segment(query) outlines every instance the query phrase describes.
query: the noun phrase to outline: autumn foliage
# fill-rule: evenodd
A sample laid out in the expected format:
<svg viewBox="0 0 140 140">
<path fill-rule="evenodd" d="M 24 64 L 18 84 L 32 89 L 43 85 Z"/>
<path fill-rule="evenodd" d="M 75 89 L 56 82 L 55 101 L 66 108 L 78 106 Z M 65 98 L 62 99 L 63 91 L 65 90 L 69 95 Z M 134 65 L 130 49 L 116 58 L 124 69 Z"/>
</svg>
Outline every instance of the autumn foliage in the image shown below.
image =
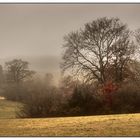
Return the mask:
<svg viewBox="0 0 140 140">
<path fill-rule="evenodd" d="M 118 86 L 116 84 L 111 81 L 107 82 L 103 85 L 103 95 L 105 100 L 106 106 L 107 104 L 110 108 L 112 106 L 113 100 L 113 95 L 115 92 L 116 90 L 117 92 Z"/>
</svg>

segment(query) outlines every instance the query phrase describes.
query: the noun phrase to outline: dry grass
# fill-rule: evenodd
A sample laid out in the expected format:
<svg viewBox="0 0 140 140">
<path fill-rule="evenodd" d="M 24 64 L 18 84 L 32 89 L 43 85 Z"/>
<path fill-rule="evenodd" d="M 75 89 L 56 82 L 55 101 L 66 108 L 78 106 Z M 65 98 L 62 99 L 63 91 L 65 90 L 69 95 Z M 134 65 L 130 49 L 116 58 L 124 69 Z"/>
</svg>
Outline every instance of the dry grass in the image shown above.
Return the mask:
<svg viewBox="0 0 140 140">
<path fill-rule="evenodd" d="M 140 136 L 140 114 L 126 114 L 122 115 L 111 115 L 99 116 L 79 117 L 75 117 L 57 118 L 37 119 L 1 119 L 0 122 L 0 136 Z"/>
<path fill-rule="evenodd" d="M 96 116 L 80 117 L 75 117 L 55 118 L 50 118 L 30 119 L 16 119 L 15 116 L 15 112 L 16 112 L 19 105 L 18 103 L 4 100 L 0 100 L 0 136 L 140 136 L 140 114 L 133 114 L 113 115 Z"/>
<path fill-rule="evenodd" d="M 0 118 L 16 118 L 16 112 L 18 111 L 18 107 L 20 104 L 16 102 L 9 101 L 2 99 L 0 99 Z"/>
</svg>

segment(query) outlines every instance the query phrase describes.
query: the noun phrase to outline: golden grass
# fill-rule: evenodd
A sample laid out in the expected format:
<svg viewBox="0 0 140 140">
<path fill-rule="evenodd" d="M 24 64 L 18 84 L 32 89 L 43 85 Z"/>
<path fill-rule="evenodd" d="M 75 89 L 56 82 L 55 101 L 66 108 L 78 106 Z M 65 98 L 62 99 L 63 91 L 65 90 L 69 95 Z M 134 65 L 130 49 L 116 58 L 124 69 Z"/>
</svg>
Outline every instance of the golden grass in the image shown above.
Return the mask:
<svg viewBox="0 0 140 140">
<path fill-rule="evenodd" d="M 0 136 L 140 136 L 140 114 L 133 114 L 113 115 L 96 116 L 78 117 L 72 117 L 54 118 L 50 118 L 30 119 L 17 119 L 15 118 L 16 116 L 15 112 L 17 111 L 19 105 L 22 105 L 20 103 L 4 100 L 0 100 Z"/>
<path fill-rule="evenodd" d="M 0 136 L 140 136 L 140 114 L 125 114 L 121 115 L 110 115 L 98 116 L 78 117 L 74 117 L 56 118 L 52 118 L 32 119 L 0 119 Z"/>
</svg>

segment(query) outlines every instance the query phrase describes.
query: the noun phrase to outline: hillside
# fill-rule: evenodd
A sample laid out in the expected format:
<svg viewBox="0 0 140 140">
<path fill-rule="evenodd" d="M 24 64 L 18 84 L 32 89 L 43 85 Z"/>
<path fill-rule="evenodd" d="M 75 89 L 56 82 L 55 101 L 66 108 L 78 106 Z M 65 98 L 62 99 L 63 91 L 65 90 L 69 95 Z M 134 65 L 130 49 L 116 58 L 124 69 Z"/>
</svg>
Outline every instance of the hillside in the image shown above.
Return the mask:
<svg viewBox="0 0 140 140">
<path fill-rule="evenodd" d="M 130 114 L 128 115 L 118 115 L 100 116 L 80 117 L 73 117 L 61 118 L 33 119 L 0 119 L 0 136 L 140 136 L 140 114 Z"/>
<path fill-rule="evenodd" d="M 49 118 L 29 119 L 16 119 L 15 116 L 15 110 L 17 109 L 18 103 L 8 101 L 4 100 L 0 100 L 0 136 L 140 136 L 140 114 L 131 114 L 113 115 L 95 116 L 75 117 L 55 118 Z"/>
<path fill-rule="evenodd" d="M 20 104 L 16 102 L 9 101 L 5 100 L 1 97 L 0 98 L 0 119 L 3 118 L 16 118 L 16 112 L 18 111 L 18 107 Z"/>
</svg>

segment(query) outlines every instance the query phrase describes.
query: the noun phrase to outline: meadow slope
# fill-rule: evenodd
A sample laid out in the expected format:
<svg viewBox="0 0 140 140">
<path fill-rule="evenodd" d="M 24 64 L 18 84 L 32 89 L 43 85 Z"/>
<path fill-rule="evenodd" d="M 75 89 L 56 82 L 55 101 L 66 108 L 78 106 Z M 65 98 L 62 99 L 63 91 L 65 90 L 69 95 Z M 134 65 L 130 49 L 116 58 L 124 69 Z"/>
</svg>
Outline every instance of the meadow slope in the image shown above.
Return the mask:
<svg viewBox="0 0 140 140">
<path fill-rule="evenodd" d="M 50 118 L 30 119 L 17 119 L 12 117 L 8 119 L 8 115 L 5 119 L 1 116 L 0 123 L 0 136 L 140 136 L 140 114 L 123 114 L 121 115 L 112 115 L 94 116 L 74 117 L 54 118 Z"/>
<path fill-rule="evenodd" d="M 0 99 L 0 119 L 3 118 L 8 118 L 6 119 L 11 118 L 9 119 L 14 118 L 16 118 L 16 113 L 19 109 L 19 107 L 21 104 L 16 102 L 4 100 L 2 99 Z"/>
</svg>

